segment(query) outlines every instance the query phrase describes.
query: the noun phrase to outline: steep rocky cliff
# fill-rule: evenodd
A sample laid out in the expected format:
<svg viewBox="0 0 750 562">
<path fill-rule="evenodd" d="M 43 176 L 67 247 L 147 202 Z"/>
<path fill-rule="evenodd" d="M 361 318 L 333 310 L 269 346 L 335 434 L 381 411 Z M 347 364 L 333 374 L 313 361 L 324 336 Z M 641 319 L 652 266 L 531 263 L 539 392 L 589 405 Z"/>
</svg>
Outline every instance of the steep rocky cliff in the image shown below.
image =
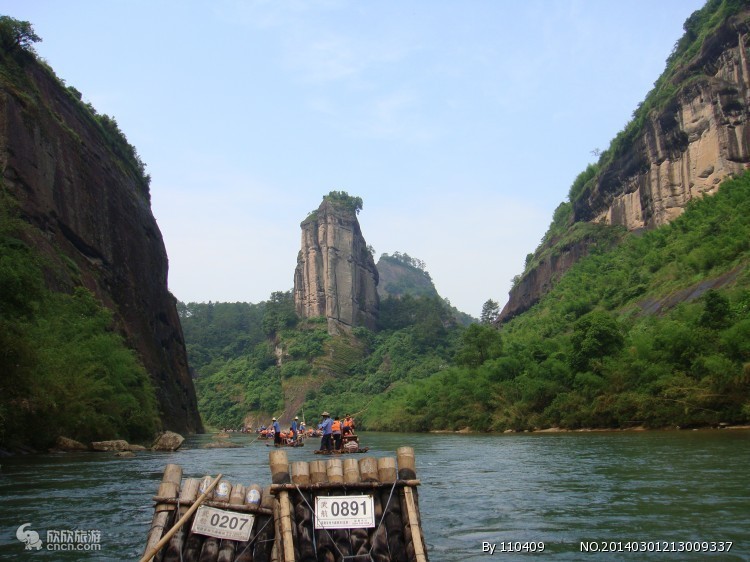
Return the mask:
<svg viewBox="0 0 750 562">
<path fill-rule="evenodd" d="M 690 200 L 714 193 L 724 178 L 741 172 L 750 166 L 750 70 L 747 50 L 750 39 L 750 10 L 731 8 L 727 3 L 716 0 L 694 14 L 685 24 L 686 34 L 678 45 L 684 47 L 684 59 L 669 67 L 630 124 L 613 142 L 609 150 L 602 154 L 596 172 L 579 193 L 571 194 L 570 225 L 586 222 L 625 227 L 629 231 L 655 228 L 669 222 L 680 215 Z M 535 253 L 537 257 L 510 292 L 509 299 L 498 320 L 503 322 L 533 306 L 549 289 L 557 278 L 590 250 L 590 240 L 583 240 L 549 251 L 560 239 L 549 235 Z M 706 29 L 712 19 L 721 19 L 704 38 L 700 31 Z M 731 14 L 721 20 L 723 13 Z"/>
<path fill-rule="evenodd" d="M 139 159 L 119 131 L 115 122 L 81 103 L 79 94 L 72 88 L 65 88 L 52 72 L 29 53 L 17 52 L 0 60 L 0 159 L 3 188 L 8 190 L 18 203 L 22 218 L 32 226 L 28 231 L 29 242 L 58 273 L 47 281 L 55 284 L 54 290 L 67 291 L 80 284 L 89 289 L 113 313 L 116 326 L 139 357 L 154 383 L 164 428 L 184 432 L 202 431 L 193 384 L 188 372 L 185 348 L 174 298 L 167 289 L 167 257 L 161 234 L 150 209 L 148 182 Z"/>
<path fill-rule="evenodd" d="M 699 56 L 676 79 L 685 81 L 664 109 L 649 114 L 643 131 L 626 153 L 612 161 L 574 203 L 574 220 L 579 221 L 593 221 L 625 226 L 629 230 L 658 227 L 669 222 L 681 214 L 687 202 L 694 198 L 713 193 L 723 179 L 746 169 L 750 160 L 750 129 L 748 107 L 750 103 L 750 71 L 747 58 L 748 22 L 737 17 L 729 19 L 704 46 Z"/>
<path fill-rule="evenodd" d="M 316 211 L 301 223 L 301 245 L 294 276 L 294 297 L 297 313 L 304 317 L 325 317 L 328 321 L 329 333 L 336 333 L 341 329 L 362 326 L 372 329 L 376 327 L 379 305 L 377 289 L 379 279 L 374 260 L 362 234 L 356 215 L 356 208 L 345 200 L 340 200 L 327 196 Z"/>
</svg>

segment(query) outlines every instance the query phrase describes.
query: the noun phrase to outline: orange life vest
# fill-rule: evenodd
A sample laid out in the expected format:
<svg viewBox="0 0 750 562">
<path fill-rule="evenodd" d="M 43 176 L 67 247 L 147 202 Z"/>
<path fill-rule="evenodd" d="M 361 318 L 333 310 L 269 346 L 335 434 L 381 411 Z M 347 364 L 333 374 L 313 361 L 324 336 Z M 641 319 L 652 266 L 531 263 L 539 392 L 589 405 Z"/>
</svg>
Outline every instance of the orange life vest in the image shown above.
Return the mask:
<svg viewBox="0 0 750 562">
<path fill-rule="evenodd" d="M 332 424 L 331 428 L 332 432 L 340 432 L 341 430 L 341 425 L 340 421 L 334 421 Z"/>
</svg>

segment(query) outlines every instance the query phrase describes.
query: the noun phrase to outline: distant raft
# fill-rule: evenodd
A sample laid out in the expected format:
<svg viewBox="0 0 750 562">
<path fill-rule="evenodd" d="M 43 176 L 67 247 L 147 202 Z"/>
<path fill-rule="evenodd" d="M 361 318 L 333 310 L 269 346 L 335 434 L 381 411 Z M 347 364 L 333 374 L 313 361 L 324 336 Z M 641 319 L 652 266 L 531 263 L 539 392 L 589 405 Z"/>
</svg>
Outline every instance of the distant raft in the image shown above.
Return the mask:
<svg viewBox="0 0 750 562">
<path fill-rule="evenodd" d="M 296 441 L 286 440 L 282 440 L 281 444 L 270 443 L 266 443 L 267 447 L 304 447 L 304 442 L 300 440 Z"/>
<path fill-rule="evenodd" d="M 331 451 L 319 449 L 314 451 L 315 454 L 334 455 L 356 453 L 365 453 L 369 451 L 369 447 L 361 447 L 359 444 L 358 436 L 354 434 L 344 435 L 341 449 L 336 450 L 332 449 Z"/>
<path fill-rule="evenodd" d="M 222 476 L 182 479 L 182 469 L 177 465 L 167 465 L 156 496 L 153 520 L 141 562 L 298 562 L 327 561 L 428 562 L 427 554 L 421 529 L 413 448 L 403 447 L 397 450 L 398 465 L 394 457 L 337 458 L 289 464 L 285 449 L 269 451 L 272 485 L 263 489 L 257 485 L 230 484 Z"/>
</svg>

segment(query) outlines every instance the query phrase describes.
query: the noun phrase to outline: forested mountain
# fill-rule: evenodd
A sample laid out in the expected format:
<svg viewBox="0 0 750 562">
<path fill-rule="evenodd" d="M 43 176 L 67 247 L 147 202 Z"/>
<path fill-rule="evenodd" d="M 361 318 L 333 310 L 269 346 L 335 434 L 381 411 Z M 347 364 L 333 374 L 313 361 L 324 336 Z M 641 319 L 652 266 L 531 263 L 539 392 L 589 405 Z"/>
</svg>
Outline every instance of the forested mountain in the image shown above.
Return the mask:
<svg viewBox="0 0 750 562">
<path fill-rule="evenodd" d="M 456 319 L 457 311 L 436 294 L 432 296 L 413 296 L 407 292 L 398 298 L 388 297 L 380 302 L 379 322 L 376 331 L 360 327 L 335 335 L 328 334 L 326 317 L 299 319 L 291 292 L 275 292 L 269 300 L 258 304 L 236 303 L 179 303 L 178 307 L 186 339 L 189 358 L 199 397 L 199 405 L 205 421 L 215 427 L 237 427 L 245 421 L 252 425 L 268 420 L 273 415 L 287 419 L 304 410 L 315 412 L 319 408 L 338 411 L 361 412 L 374 395 L 388 388 L 397 381 L 416 380 L 427 376 L 450 359 L 460 329 Z"/>
<path fill-rule="evenodd" d="M 423 380 L 397 386 L 374 399 L 364 417 L 369 427 L 380 429 L 430 429 L 519 430 L 553 426 L 566 427 L 695 426 L 747 422 L 750 418 L 750 187 L 750 175 L 724 182 L 716 195 L 690 203 L 684 214 L 667 226 L 639 235 L 627 235 L 616 249 L 595 251 L 572 267 L 535 307 L 504 325 L 501 331 L 490 333 L 480 326 L 469 328 L 462 335 L 453 363 Z"/>
<path fill-rule="evenodd" d="M 392 254 L 382 253 L 376 265 L 379 275 L 378 293 L 381 300 L 391 298 L 401 298 L 405 296 L 418 297 L 439 297 L 437 290 L 434 285 L 425 263 L 417 258 L 412 258 L 409 254 L 396 251 Z M 446 300 L 446 304 L 453 313 L 455 319 L 459 324 L 467 326 L 476 320 L 469 315 L 460 311 L 454 307 Z"/>
<path fill-rule="evenodd" d="M 668 58 L 666 68 L 644 100 L 634 111 L 631 119 L 603 151 L 598 151 L 598 160 L 581 172 L 570 187 L 567 199 L 555 211 L 552 223 L 538 248 L 527 257 L 525 270 L 516 280 L 508 301 L 499 318 L 502 322 L 528 309 L 542 297 L 565 271 L 594 248 L 600 249 L 616 240 L 617 233 L 606 233 L 606 227 L 621 226 L 629 232 L 659 227 L 678 217 L 690 200 L 715 193 L 722 180 L 745 170 L 750 159 L 750 97 L 750 67 L 747 54 L 747 44 L 750 37 L 750 3 L 746 0 L 709 0 L 703 8 L 693 13 L 684 24 L 685 32 Z"/>
<path fill-rule="evenodd" d="M 21 446 L 48 447 L 60 434 L 86 441 L 119 437 L 150 442 L 156 430 L 164 428 L 191 433 L 202 429 L 175 304 L 167 286 L 167 256 L 162 237 L 150 208 L 149 178 L 135 148 L 130 145 L 114 119 L 81 101 L 81 93 L 63 83 L 32 49 L 39 40 L 30 23 L 0 15 L 0 448 Z"/>
<path fill-rule="evenodd" d="M 750 161 L 748 113 L 750 78 L 746 44 L 750 34 L 748 2 L 741 0 L 711 0 L 685 22 L 685 36 L 677 43 L 664 74 L 608 149 L 575 180 L 539 248 L 531 254 L 498 324 L 478 323 L 461 327 L 443 300 L 431 294 L 424 274 L 385 283 L 376 330 L 359 327 L 337 337 L 327 334 L 323 317 L 299 322 L 290 315 L 276 315 L 253 350 L 217 365 L 207 386 L 199 380 L 203 401 L 211 393 L 224 395 L 227 405 L 243 400 L 234 417 L 224 415 L 230 407 L 212 409 L 210 423 L 234 423 L 246 404 L 256 404 L 263 413 L 293 415 L 300 410 L 356 414 L 361 427 L 386 430 L 522 430 L 549 427 L 576 428 L 683 427 L 750 422 L 750 178 L 744 171 Z"/>
</svg>

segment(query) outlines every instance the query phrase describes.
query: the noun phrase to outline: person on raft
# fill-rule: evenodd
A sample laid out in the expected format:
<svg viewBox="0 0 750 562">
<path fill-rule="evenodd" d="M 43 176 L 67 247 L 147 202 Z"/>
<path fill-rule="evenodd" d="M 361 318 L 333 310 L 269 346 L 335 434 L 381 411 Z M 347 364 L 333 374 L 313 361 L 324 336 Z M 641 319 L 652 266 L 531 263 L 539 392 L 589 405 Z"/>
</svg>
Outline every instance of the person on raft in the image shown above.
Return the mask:
<svg viewBox="0 0 750 562">
<path fill-rule="evenodd" d="M 339 416 L 335 416 L 334 420 L 331 426 L 333 442 L 333 446 L 334 450 L 339 451 L 341 450 L 342 440 L 342 424 L 340 420 Z"/>
<path fill-rule="evenodd" d="M 298 416 L 295 416 L 290 427 L 292 442 L 295 445 L 298 439 Z"/>
<path fill-rule="evenodd" d="M 342 423 L 342 435 L 354 434 L 354 429 L 355 427 L 353 418 L 350 414 L 346 414 L 345 418 Z"/>
<path fill-rule="evenodd" d="M 318 429 L 322 431 L 321 445 L 320 447 L 321 451 L 328 452 L 330 453 L 332 449 L 332 427 L 333 423 L 328 412 L 324 411 L 321 415 L 323 417 L 323 421 L 318 425 Z"/>
<path fill-rule="evenodd" d="M 280 425 L 275 416 L 272 421 L 273 421 L 274 437 L 274 444 L 276 447 L 281 446 L 282 442 L 282 438 Z"/>
</svg>

